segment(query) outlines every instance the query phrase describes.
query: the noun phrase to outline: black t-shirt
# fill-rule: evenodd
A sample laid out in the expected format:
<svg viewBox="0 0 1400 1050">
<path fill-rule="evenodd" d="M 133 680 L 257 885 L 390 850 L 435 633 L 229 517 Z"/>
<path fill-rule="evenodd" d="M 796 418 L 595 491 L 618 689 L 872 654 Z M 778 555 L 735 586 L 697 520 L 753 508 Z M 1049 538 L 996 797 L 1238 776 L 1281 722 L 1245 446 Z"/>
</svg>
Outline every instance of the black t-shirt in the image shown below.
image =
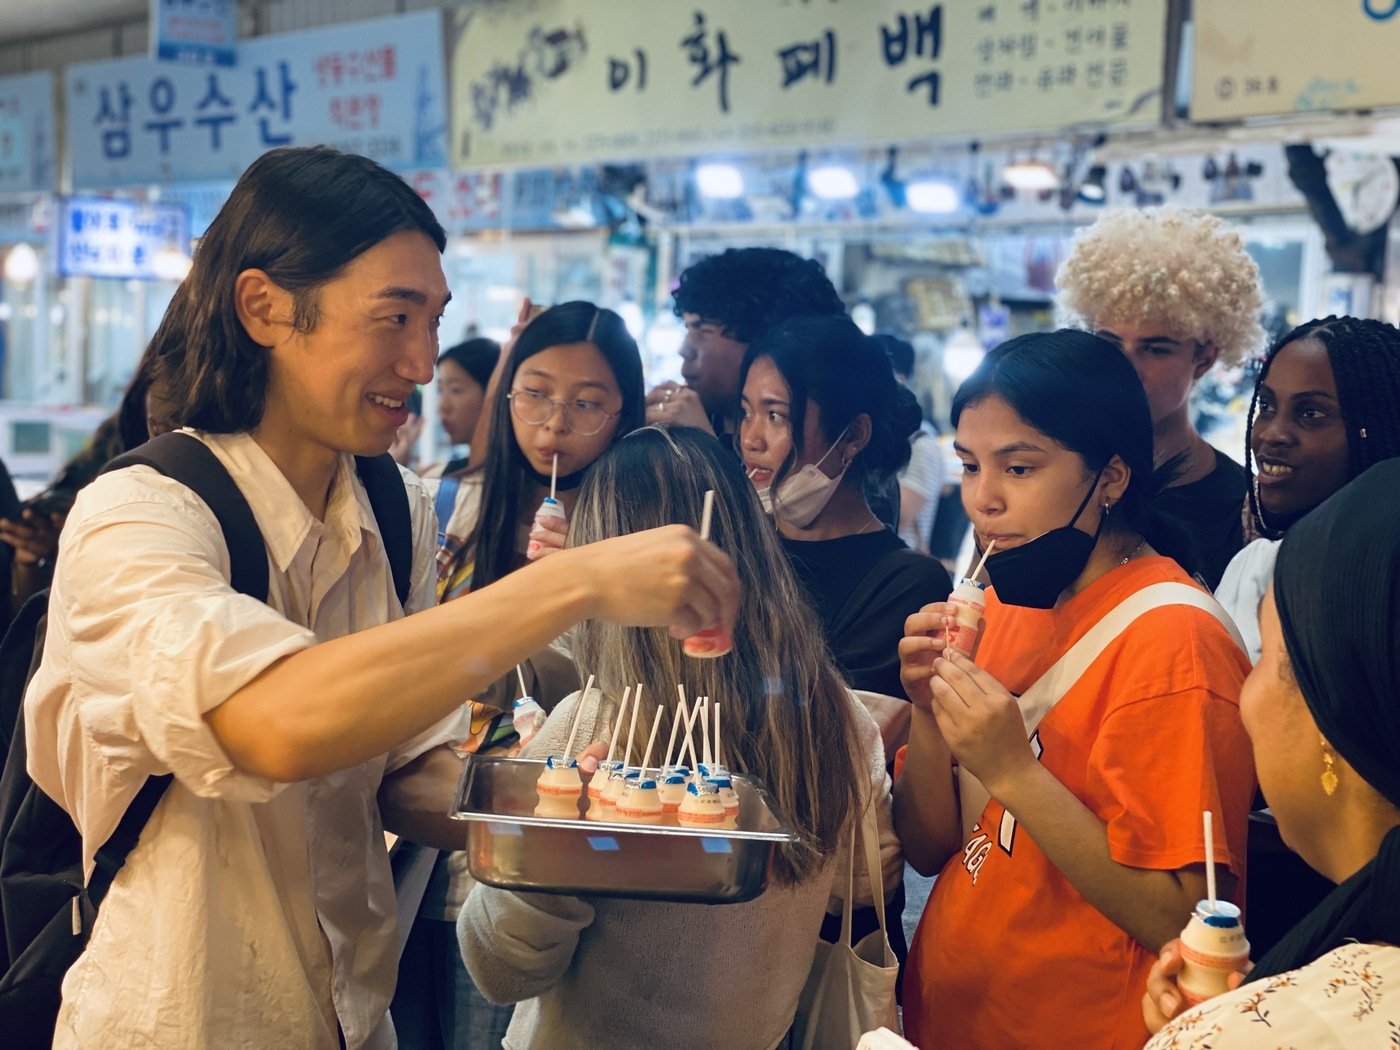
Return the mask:
<svg viewBox="0 0 1400 1050">
<path fill-rule="evenodd" d="M 848 684 L 853 688 L 904 698 L 905 693 L 899 679 L 898 643 L 903 636 L 905 619 L 926 604 L 947 599 L 953 583 L 940 562 L 910 549 L 888 528 L 876 532 L 821 541 L 799 541 L 781 537 L 782 545 L 821 622 L 829 649 Z"/>
<path fill-rule="evenodd" d="M 1229 561 L 1243 546 L 1242 512 L 1247 493 L 1248 477 L 1244 467 L 1216 449 L 1216 468 L 1198 481 L 1164 490 L 1155 501 L 1155 509 L 1175 520 L 1187 534 L 1197 563 L 1191 569 L 1199 574 L 1212 591 L 1216 588 Z"/>
</svg>

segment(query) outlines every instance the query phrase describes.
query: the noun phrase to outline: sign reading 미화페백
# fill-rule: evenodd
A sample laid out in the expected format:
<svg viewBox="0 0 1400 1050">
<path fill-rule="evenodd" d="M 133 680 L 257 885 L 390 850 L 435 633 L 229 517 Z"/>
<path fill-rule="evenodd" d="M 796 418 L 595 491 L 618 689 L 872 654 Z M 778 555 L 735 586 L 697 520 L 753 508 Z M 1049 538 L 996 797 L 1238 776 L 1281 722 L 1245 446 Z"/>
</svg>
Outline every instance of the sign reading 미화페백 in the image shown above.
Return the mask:
<svg viewBox="0 0 1400 1050">
<path fill-rule="evenodd" d="M 453 159 L 458 166 L 554 164 L 736 150 L 891 142 L 951 134 L 1051 129 L 1080 125 L 1150 125 L 1160 117 L 1166 0 L 944 0 L 932 3 L 891 0 L 706 0 L 693 4 L 657 3 L 653 0 L 537 0 L 531 4 L 481 5 L 458 10 L 452 59 Z"/>
<path fill-rule="evenodd" d="M 1328 0 L 1321 2 L 1279 4 L 1278 0 L 1196 0 L 1194 7 L 1194 59 L 1190 113 L 1194 121 L 1220 121 L 1267 115 L 1359 109 L 1400 104 L 1400 66 L 1394 59 L 1400 41 L 1400 0 Z"/>
<path fill-rule="evenodd" d="M 54 79 L 52 73 L 43 71 L 19 76 L 0 78 L 0 193 L 51 191 L 55 183 Z"/>
</svg>

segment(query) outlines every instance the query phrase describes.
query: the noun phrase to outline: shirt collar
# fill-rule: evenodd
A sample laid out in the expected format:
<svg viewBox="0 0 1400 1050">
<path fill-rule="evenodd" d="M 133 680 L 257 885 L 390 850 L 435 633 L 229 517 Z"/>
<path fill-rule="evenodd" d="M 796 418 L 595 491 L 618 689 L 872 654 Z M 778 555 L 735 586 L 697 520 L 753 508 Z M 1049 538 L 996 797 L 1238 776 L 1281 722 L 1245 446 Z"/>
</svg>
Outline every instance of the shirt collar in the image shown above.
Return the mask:
<svg viewBox="0 0 1400 1050">
<path fill-rule="evenodd" d="M 351 555 L 368 537 L 371 544 L 381 544 L 373 510 L 355 469 L 354 457 L 346 452 L 339 457 L 323 523 L 316 520 L 286 477 L 249 433 L 200 435 L 229 468 L 251 508 L 263 537 L 268 557 L 280 572 L 286 572 L 312 532 L 338 536 Z"/>
</svg>

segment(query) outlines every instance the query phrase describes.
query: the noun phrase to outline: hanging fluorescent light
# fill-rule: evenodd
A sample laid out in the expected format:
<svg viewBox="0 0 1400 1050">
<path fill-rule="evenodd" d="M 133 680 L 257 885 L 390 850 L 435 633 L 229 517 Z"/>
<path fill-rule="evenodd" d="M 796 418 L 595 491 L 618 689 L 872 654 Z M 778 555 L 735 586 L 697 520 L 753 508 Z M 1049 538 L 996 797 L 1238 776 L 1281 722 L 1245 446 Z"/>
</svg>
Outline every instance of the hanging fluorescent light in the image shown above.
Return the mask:
<svg viewBox="0 0 1400 1050">
<path fill-rule="evenodd" d="M 859 192 L 859 186 L 854 175 L 848 168 L 838 165 L 827 165 L 810 170 L 807 177 L 808 185 L 814 196 L 826 200 L 846 200 L 856 197 Z"/>
<path fill-rule="evenodd" d="M 1004 182 L 1015 190 L 1034 191 L 1054 190 L 1059 187 L 1060 180 L 1053 168 L 1046 162 L 1033 160 L 1011 161 L 1003 168 L 1002 175 Z"/>
<path fill-rule="evenodd" d="M 734 165 L 726 163 L 706 163 L 698 166 L 695 173 L 697 187 L 702 196 L 713 199 L 728 200 L 737 199 L 744 194 L 744 181 L 741 173 Z"/>
<path fill-rule="evenodd" d="M 909 181 L 904 188 L 908 207 L 913 211 L 926 214 L 948 214 L 956 211 L 960 203 L 960 189 L 948 179 L 926 178 Z"/>
<path fill-rule="evenodd" d="M 37 276 L 39 269 L 39 261 L 37 253 L 33 247 L 27 243 L 21 242 L 13 246 L 5 257 L 3 268 L 4 275 L 7 280 L 20 284 L 29 282 Z"/>
</svg>

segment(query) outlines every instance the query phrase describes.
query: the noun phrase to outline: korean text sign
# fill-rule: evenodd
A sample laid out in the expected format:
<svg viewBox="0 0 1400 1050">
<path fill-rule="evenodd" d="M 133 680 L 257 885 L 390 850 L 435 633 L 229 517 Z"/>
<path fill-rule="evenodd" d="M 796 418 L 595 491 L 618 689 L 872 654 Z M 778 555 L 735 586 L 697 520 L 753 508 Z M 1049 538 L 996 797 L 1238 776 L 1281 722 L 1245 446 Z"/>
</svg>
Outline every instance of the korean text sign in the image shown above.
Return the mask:
<svg viewBox="0 0 1400 1050">
<path fill-rule="evenodd" d="M 238 66 L 232 69 L 178 65 L 140 58 L 71 65 L 65 71 L 66 116 L 75 187 L 90 187 L 185 181 L 209 182 L 236 178 L 256 156 L 276 146 L 325 144 L 369 156 L 391 168 L 421 168 L 445 164 L 446 109 L 439 11 L 427 11 L 392 18 L 250 39 L 240 45 Z"/>
<path fill-rule="evenodd" d="M 1061 128 L 1077 124 L 1150 125 L 1160 119 L 1166 0 L 701 0 L 693 4 L 658 4 L 653 0 L 538 0 L 532 3 L 459 8 L 452 63 L 454 162 L 460 166 L 553 164 L 736 149 L 886 142 L 948 134 Z"/>
<path fill-rule="evenodd" d="M 55 181 L 54 96 L 54 78 L 48 71 L 18 76 L 0 78 L 0 193 L 53 190 Z"/>
<path fill-rule="evenodd" d="M 75 197 L 61 200 L 55 232 L 59 275 L 149 279 L 160 275 L 158 258 L 165 252 L 189 253 L 189 224 L 187 212 L 182 206 L 166 204 L 146 204 L 131 200 Z"/>
<path fill-rule="evenodd" d="M 1367 108 L 1400 104 L 1400 66 L 1395 59 L 1400 41 L 1400 0 L 1328 0 L 1324 3 L 1288 3 L 1285 18 L 1277 0 L 1195 0 L 1195 51 L 1190 112 L 1193 120 L 1214 121 L 1268 115 Z"/>
</svg>

